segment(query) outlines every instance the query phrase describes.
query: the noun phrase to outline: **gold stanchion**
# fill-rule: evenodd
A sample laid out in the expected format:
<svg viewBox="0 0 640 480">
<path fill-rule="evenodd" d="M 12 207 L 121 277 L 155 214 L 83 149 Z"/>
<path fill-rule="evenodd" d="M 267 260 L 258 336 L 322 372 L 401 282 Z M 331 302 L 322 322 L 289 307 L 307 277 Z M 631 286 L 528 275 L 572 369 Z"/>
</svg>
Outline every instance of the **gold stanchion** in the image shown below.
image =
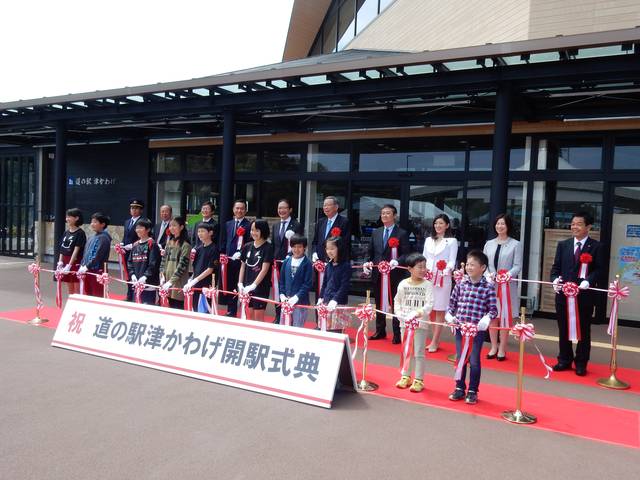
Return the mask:
<svg viewBox="0 0 640 480">
<path fill-rule="evenodd" d="M 366 374 L 367 362 L 368 350 L 366 342 L 368 341 L 368 320 L 364 319 L 365 322 L 363 331 L 365 346 L 364 344 L 363 353 L 362 380 L 357 384 L 358 390 L 368 392 L 377 390 L 379 387 L 376 383 L 370 382 L 366 380 Z M 366 304 L 369 305 L 370 303 L 370 290 L 367 290 L 366 295 Z"/>
<path fill-rule="evenodd" d="M 618 323 L 616 319 L 612 334 L 611 343 L 610 377 L 597 379 L 597 384 L 606 388 L 622 390 L 630 388 L 630 384 L 620 380 L 616 377 L 617 365 L 617 337 Z M 619 275 L 616 275 L 616 281 L 619 282 Z"/>
<path fill-rule="evenodd" d="M 538 420 L 535 416 L 521 410 L 523 386 L 524 353 L 524 337 L 521 335 L 519 339 L 519 361 L 517 381 L 517 386 L 516 409 L 511 411 L 505 411 L 502 413 L 502 417 L 509 422 L 519 424 L 530 424 L 534 423 Z M 521 307 L 520 321 L 523 325 L 525 322 L 525 317 L 526 309 Z"/>
<path fill-rule="evenodd" d="M 40 317 L 40 307 L 38 303 L 36 306 L 36 317 L 26 322 L 31 325 L 38 325 L 49 321 Z M 35 281 L 36 287 L 38 289 L 40 288 L 39 275 L 39 270 L 36 275 L 37 277 Z M 40 266 L 40 262 L 39 255 L 36 255 L 35 258 L 38 269 Z"/>
</svg>

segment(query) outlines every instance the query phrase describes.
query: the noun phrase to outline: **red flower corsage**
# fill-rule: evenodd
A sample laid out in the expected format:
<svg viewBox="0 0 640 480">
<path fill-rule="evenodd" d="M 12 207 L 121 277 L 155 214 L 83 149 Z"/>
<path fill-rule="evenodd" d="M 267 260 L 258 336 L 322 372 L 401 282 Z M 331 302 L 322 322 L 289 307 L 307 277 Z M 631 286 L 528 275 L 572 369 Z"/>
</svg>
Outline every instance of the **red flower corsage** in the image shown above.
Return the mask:
<svg viewBox="0 0 640 480">
<path fill-rule="evenodd" d="M 339 237 L 341 234 L 341 230 L 339 227 L 335 227 L 331 229 L 330 234 L 331 237 Z"/>
<path fill-rule="evenodd" d="M 585 263 L 587 264 L 592 262 L 593 260 L 593 258 L 591 254 L 587 253 L 582 253 L 580 256 L 580 263 Z"/>
<path fill-rule="evenodd" d="M 396 237 L 390 237 L 388 240 L 388 244 L 390 248 L 397 248 L 399 245 L 399 239 Z"/>
<path fill-rule="evenodd" d="M 441 271 L 445 271 L 444 270 L 447 266 L 447 262 L 444 260 L 439 260 L 436 264 L 436 268 Z"/>
<path fill-rule="evenodd" d="M 243 236 L 245 235 L 246 231 L 244 227 L 239 227 L 236 232 L 236 234 L 238 237 Z"/>
</svg>

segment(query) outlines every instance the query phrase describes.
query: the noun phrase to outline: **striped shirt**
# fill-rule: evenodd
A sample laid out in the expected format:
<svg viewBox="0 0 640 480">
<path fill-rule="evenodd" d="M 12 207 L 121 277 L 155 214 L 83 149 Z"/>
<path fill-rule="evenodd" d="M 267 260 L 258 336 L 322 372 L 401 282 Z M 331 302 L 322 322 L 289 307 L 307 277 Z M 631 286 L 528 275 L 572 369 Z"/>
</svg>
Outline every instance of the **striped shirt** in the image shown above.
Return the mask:
<svg viewBox="0 0 640 480">
<path fill-rule="evenodd" d="M 478 283 L 473 283 L 466 275 L 464 280 L 455 286 L 451 295 L 448 310 L 450 314 L 456 317 L 459 322 L 465 322 L 478 323 L 481 318 L 488 313 L 491 318 L 496 318 L 498 314 L 495 287 L 487 281 L 484 275 Z"/>
</svg>

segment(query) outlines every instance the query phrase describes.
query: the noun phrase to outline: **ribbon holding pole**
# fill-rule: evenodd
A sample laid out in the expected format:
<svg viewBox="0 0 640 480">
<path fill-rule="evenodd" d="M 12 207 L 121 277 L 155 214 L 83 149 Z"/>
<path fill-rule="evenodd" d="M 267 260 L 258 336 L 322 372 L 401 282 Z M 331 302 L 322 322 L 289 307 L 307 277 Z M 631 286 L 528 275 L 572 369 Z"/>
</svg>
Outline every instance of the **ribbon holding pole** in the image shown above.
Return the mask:
<svg viewBox="0 0 640 480">
<path fill-rule="evenodd" d="M 454 379 L 457 381 L 461 380 L 462 376 L 462 370 L 471 352 L 470 339 L 476 336 L 478 332 L 477 324 L 468 322 L 457 325 L 457 326 L 462 336 L 464 341 L 462 350 L 456 367 Z"/>
<path fill-rule="evenodd" d="M 414 350 L 414 341 L 415 331 L 419 326 L 419 318 L 422 314 L 415 312 L 416 314 L 405 320 L 405 334 L 403 340 L 403 346 L 401 360 L 401 374 L 409 371 L 411 358 Z"/>
<path fill-rule="evenodd" d="M 572 282 L 567 282 L 562 285 L 562 291 L 566 298 L 566 310 L 568 334 L 569 341 L 580 341 L 581 339 L 579 311 L 577 297 L 579 293 L 579 288 L 577 284 Z"/>
<path fill-rule="evenodd" d="M 629 296 L 630 292 L 629 287 L 626 286 L 622 287 L 619 282 L 620 281 L 616 280 L 610 283 L 608 291 L 607 296 L 612 299 L 612 304 L 610 314 L 610 319 L 608 327 L 607 332 L 612 337 L 617 321 L 619 307 L 618 302 Z"/>
<path fill-rule="evenodd" d="M 247 320 L 248 318 L 248 312 L 250 300 L 251 296 L 247 293 L 242 292 L 238 294 L 239 303 L 240 301 L 241 317 L 239 317 L 243 320 Z"/>
<path fill-rule="evenodd" d="M 54 273 L 54 277 L 56 281 L 56 297 L 55 299 L 57 308 L 62 308 L 62 281 L 61 281 L 64 276 L 64 274 L 61 269 L 56 269 Z"/>
<path fill-rule="evenodd" d="M 103 298 L 109 298 L 109 289 L 110 277 L 108 273 L 104 271 L 104 273 L 97 275 L 96 280 L 99 284 L 103 286 Z"/>
<path fill-rule="evenodd" d="M 446 269 L 447 263 L 445 260 L 441 259 L 436 264 L 436 270 L 434 276 L 434 286 L 440 287 L 442 288 L 444 284 L 444 275 L 445 277 L 444 270 Z"/>
<path fill-rule="evenodd" d="M 366 352 L 368 347 L 368 339 L 366 334 L 364 334 L 365 328 L 372 319 L 375 318 L 375 312 L 372 304 L 366 303 L 367 304 L 362 304 L 355 310 L 355 314 L 357 318 L 361 321 L 358 331 L 356 333 L 354 350 L 352 354 L 352 359 L 353 361 L 356 357 L 358 349 L 358 341 L 362 332 L 363 342 L 363 351 Z"/>
<path fill-rule="evenodd" d="M 390 274 L 391 268 L 389 262 L 384 261 L 380 261 L 377 266 L 379 272 L 381 276 L 380 289 L 380 296 L 381 302 L 380 309 L 386 312 L 391 312 L 391 300 L 392 294 L 391 287 Z"/>
<path fill-rule="evenodd" d="M 284 321 L 284 325 L 287 326 L 291 326 L 292 324 L 292 315 L 294 308 L 291 304 L 286 301 L 280 304 L 282 317 Z"/>
<path fill-rule="evenodd" d="M 507 269 L 502 269 L 497 272 L 495 280 L 497 284 L 497 297 L 500 307 L 500 328 L 511 328 L 511 320 L 513 316 L 512 308 L 510 287 L 511 275 Z"/>
<path fill-rule="evenodd" d="M 117 244 L 113 247 L 115 251 L 118 256 L 118 260 L 120 268 L 120 278 L 122 281 L 126 281 L 128 277 L 128 273 L 126 263 L 126 251 L 121 244 Z"/>
<path fill-rule="evenodd" d="M 34 277 L 34 291 L 36 302 L 36 308 L 39 319 L 40 311 L 44 305 L 41 294 L 39 282 L 39 275 L 41 267 L 38 263 L 33 263 L 28 266 L 28 270 Z"/>
<path fill-rule="evenodd" d="M 220 272 L 222 280 L 222 290 L 227 291 L 227 268 L 229 261 L 229 260 L 228 256 L 224 254 L 220 254 L 219 260 L 220 262 Z"/>
<path fill-rule="evenodd" d="M 534 325 L 530 323 L 526 324 L 522 323 L 517 323 L 511 328 L 510 333 L 517 337 L 520 342 L 533 341 L 535 334 L 535 329 Z M 534 340 L 533 344 L 538 353 L 541 362 L 546 371 L 545 379 L 549 379 L 551 373 L 553 369 L 547 364 L 543 355 Z"/>
<path fill-rule="evenodd" d="M 321 290 L 324 278 L 324 274 L 326 266 L 326 264 L 320 260 L 316 260 L 313 264 L 314 269 L 317 273 L 317 295 L 319 298 Z"/>
</svg>

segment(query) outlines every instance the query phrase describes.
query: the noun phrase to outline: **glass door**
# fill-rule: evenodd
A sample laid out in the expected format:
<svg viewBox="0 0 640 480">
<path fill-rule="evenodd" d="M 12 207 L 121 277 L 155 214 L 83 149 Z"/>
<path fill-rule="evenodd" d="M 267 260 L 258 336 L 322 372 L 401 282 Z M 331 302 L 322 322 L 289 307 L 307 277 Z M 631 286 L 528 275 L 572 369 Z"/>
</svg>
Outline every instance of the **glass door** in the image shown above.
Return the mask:
<svg viewBox="0 0 640 480">
<path fill-rule="evenodd" d="M 620 276 L 621 283 L 633 289 L 640 287 L 640 186 L 617 186 L 612 189 L 613 199 L 612 203 L 613 207 L 609 272 L 609 281 L 613 281 L 616 275 Z M 640 296 L 632 295 L 619 304 L 619 319 L 640 322 Z M 606 312 L 610 312 L 610 303 Z"/>
</svg>

